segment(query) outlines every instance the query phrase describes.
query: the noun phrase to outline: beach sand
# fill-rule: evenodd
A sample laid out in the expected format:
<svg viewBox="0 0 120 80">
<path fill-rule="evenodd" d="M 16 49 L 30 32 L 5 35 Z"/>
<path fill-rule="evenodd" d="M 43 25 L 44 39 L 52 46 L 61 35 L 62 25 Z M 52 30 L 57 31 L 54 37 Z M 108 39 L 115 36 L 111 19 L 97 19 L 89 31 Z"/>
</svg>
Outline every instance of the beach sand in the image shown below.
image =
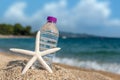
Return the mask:
<svg viewBox="0 0 120 80">
<path fill-rule="evenodd" d="M 23 76 L 21 73 L 21 72 L 27 62 L 29 58 L 29 57 L 27 58 L 23 56 L 19 56 L 14 54 L 0 53 L 0 80 L 120 80 L 120 75 L 111 73 L 109 72 L 93 70 L 80 68 L 70 66 L 62 64 L 56 63 L 53 64 L 53 69 L 54 73 L 50 73 L 43 69 L 34 69 L 30 68 Z"/>
<path fill-rule="evenodd" d="M 30 38 L 34 36 L 29 36 L 17 35 L 1 35 L 0 33 L 0 38 Z"/>
</svg>

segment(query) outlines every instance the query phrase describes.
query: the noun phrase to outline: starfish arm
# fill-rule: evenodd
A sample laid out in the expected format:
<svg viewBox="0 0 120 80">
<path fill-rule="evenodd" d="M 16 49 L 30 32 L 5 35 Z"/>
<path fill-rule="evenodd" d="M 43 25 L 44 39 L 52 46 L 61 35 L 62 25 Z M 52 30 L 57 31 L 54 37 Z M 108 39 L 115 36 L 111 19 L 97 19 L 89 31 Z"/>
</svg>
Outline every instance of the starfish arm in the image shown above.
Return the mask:
<svg viewBox="0 0 120 80">
<path fill-rule="evenodd" d="M 30 58 L 30 60 L 25 67 L 22 72 L 22 74 L 25 74 L 26 72 L 35 61 L 36 61 L 37 57 L 38 56 L 33 56 L 31 60 Z"/>
<path fill-rule="evenodd" d="M 33 55 L 36 54 L 32 51 L 22 49 L 10 48 L 10 51 L 16 52 L 29 55 Z"/>
<path fill-rule="evenodd" d="M 39 61 L 45 68 L 47 70 L 51 73 L 53 73 L 52 69 L 50 68 L 42 58 L 41 56 L 37 55 Z"/>
<path fill-rule="evenodd" d="M 40 36 L 40 31 L 38 31 L 36 37 L 35 50 L 37 53 L 39 50 L 39 46 L 40 42 L 39 44 Z"/>
<path fill-rule="evenodd" d="M 62 48 L 51 48 L 53 49 L 49 49 L 42 52 L 40 52 L 38 53 L 42 55 L 41 56 L 47 55 L 48 54 L 53 53 L 61 49 Z"/>
</svg>

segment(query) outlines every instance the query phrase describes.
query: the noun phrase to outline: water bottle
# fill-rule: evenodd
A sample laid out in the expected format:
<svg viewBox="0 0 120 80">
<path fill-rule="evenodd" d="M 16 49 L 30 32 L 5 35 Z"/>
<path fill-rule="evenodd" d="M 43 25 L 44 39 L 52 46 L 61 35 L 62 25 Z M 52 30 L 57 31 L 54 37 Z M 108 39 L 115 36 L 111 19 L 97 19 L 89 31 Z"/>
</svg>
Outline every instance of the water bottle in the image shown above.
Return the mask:
<svg viewBox="0 0 120 80">
<path fill-rule="evenodd" d="M 43 51 L 48 49 L 55 48 L 57 45 L 59 34 L 59 32 L 56 26 L 57 19 L 55 17 L 49 16 L 47 18 L 47 22 L 45 25 L 44 24 L 42 28 L 41 26 L 40 33 L 41 31 L 40 38 L 40 51 Z M 43 56 L 43 58 L 52 69 L 52 60 L 55 55 L 55 53 L 51 54 L 50 54 Z"/>
</svg>

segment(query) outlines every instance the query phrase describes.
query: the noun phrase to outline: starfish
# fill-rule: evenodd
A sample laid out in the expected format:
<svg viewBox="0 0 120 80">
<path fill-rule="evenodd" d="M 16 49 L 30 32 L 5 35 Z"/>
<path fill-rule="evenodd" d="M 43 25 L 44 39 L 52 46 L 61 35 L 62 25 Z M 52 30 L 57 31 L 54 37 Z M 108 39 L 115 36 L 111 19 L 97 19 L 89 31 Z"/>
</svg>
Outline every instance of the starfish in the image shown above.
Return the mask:
<svg viewBox="0 0 120 80">
<path fill-rule="evenodd" d="M 22 74 L 25 74 L 27 70 L 31 67 L 34 62 L 38 59 L 38 60 L 42 65 L 45 69 L 51 73 L 53 73 L 53 71 L 52 70 L 44 60 L 42 57 L 42 56 L 46 56 L 45 55 L 53 53 L 59 50 L 60 50 L 60 48 L 56 48 L 48 49 L 44 51 L 40 51 L 39 49 L 41 48 L 39 47 L 40 41 L 40 31 L 38 31 L 36 37 L 35 47 L 35 51 L 31 51 L 22 49 L 10 48 L 11 51 L 20 53 L 28 55 L 32 55 L 33 56 L 28 62 L 24 68 L 22 72 Z"/>
</svg>

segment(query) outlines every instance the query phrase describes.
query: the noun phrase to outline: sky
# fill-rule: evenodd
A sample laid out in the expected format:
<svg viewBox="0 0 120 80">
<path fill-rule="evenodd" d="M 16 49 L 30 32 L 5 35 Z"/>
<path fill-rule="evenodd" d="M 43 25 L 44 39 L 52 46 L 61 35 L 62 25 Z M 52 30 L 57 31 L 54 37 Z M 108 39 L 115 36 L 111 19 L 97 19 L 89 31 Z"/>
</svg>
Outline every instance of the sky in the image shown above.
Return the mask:
<svg viewBox="0 0 120 80">
<path fill-rule="evenodd" d="M 12 24 L 19 23 L 23 25 L 23 26 L 30 25 L 31 25 L 33 31 L 38 30 L 46 23 L 46 20 L 47 16 L 53 16 L 57 18 L 57 23 L 56 25 L 60 31 L 63 31 L 77 33 L 84 33 L 102 36 L 115 37 L 120 37 L 120 9 L 119 11 L 120 5 L 120 0 L 0 0 L 0 23 L 7 23 Z"/>
</svg>

